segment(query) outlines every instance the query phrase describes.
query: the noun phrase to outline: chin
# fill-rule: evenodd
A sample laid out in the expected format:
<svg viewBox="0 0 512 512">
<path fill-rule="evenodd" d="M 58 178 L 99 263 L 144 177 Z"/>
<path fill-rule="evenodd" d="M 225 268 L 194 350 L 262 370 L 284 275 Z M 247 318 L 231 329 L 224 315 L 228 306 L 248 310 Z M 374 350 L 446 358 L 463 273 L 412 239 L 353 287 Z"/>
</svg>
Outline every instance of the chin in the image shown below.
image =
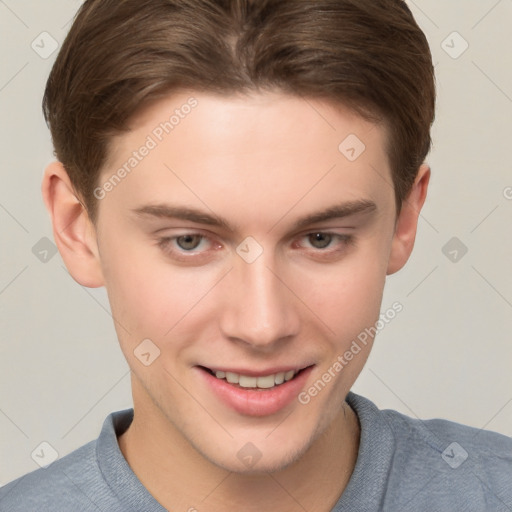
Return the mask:
<svg viewBox="0 0 512 512">
<path fill-rule="evenodd" d="M 252 443 L 248 441 L 241 443 L 237 442 L 232 451 L 226 447 L 223 453 L 212 453 L 208 449 L 207 453 L 198 446 L 195 447 L 198 452 L 210 462 L 216 466 L 230 472 L 242 475 L 255 476 L 278 472 L 283 470 L 300 460 L 312 443 L 313 439 L 304 440 L 299 442 L 297 438 L 292 446 L 274 445 L 268 442 L 261 450 L 256 446 L 264 443 Z"/>
</svg>

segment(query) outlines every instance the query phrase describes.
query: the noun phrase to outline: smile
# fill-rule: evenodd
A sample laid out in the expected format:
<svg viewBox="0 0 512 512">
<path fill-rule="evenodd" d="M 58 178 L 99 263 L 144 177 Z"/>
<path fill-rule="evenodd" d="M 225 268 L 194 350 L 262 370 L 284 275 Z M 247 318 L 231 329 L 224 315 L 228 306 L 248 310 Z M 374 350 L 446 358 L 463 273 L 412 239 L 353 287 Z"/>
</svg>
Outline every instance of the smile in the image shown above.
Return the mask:
<svg viewBox="0 0 512 512">
<path fill-rule="evenodd" d="M 299 366 L 294 369 L 289 367 L 277 367 L 266 369 L 253 370 L 240 368 L 208 368 L 204 366 L 195 366 L 201 381 L 206 386 L 205 392 L 210 393 L 231 409 L 243 415 L 256 416 L 265 416 L 274 414 L 291 405 L 303 389 L 315 365 L 314 364 L 307 366 Z"/>
<path fill-rule="evenodd" d="M 218 379 L 224 380 L 233 385 L 237 385 L 243 388 L 250 388 L 269 389 L 280 385 L 293 379 L 298 374 L 300 370 L 290 370 L 286 372 L 280 372 L 273 374 L 262 376 L 251 376 L 235 373 L 234 372 L 216 371 L 209 370 L 212 375 L 213 375 Z"/>
</svg>

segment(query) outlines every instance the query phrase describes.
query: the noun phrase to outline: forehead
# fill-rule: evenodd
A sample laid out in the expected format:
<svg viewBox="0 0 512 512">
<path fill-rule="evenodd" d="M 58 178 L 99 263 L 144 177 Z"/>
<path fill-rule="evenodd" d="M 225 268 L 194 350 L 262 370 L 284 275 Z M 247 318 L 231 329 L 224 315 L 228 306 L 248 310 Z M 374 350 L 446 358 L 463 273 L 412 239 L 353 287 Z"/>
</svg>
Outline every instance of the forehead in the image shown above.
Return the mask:
<svg viewBox="0 0 512 512">
<path fill-rule="evenodd" d="M 366 120 L 344 105 L 327 100 L 295 96 L 279 92 L 265 92 L 224 96 L 190 91 L 172 94 L 166 98 L 154 101 L 135 115 L 129 123 L 132 135 L 151 132 L 156 139 L 179 137 L 184 140 L 190 135 L 199 141 L 203 150 L 210 151 L 209 142 L 218 150 L 217 142 L 228 139 L 232 145 L 248 144 L 248 138 L 257 137 L 258 142 L 264 143 L 263 149 L 275 150 L 278 144 L 283 145 L 282 151 L 309 141 L 307 148 L 319 148 L 317 135 L 323 138 L 326 146 L 332 146 L 332 141 L 353 130 L 368 143 L 385 143 L 387 133 L 385 127 Z M 119 146 L 119 141 L 124 138 L 124 142 L 130 142 L 131 136 L 115 138 L 114 148 Z M 256 152 L 263 148 L 253 147 Z M 238 130 L 242 125 L 245 130 Z"/>
<path fill-rule="evenodd" d="M 225 210 L 228 203 L 233 211 L 242 214 L 250 203 L 252 213 L 275 209 L 285 211 L 299 203 L 306 208 L 334 202 L 364 199 L 385 205 L 393 201 L 393 188 L 386 150 L 386 132 L 384 127 L 365 120 L 345 107 L 324 101 L 291 96 L 279 93 L 262 93 L 243 96 L 223 96 L 193 92 L 170 95 L 150 105 L 132 119 L 129 131 L 113 140 L 109 163 L 103 171 L 100 182 L 104 182 L 122 166 L 129 170 L 128 174 L 109 196 L 109 200 L 122 200 L 126 204 L 139 208 L 141 201 L 162 202 L 180 200 L 191 205 L 200 205 L 207 200 L 211 210 Z"/>
</svg>

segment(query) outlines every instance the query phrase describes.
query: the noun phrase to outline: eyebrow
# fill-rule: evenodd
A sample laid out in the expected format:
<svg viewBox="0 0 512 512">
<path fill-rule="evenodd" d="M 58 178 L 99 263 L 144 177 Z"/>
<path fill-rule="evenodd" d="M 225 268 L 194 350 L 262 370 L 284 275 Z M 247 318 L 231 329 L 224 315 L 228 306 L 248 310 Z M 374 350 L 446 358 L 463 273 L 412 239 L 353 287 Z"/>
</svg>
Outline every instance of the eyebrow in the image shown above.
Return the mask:
<svg viewBox="0 0 512 512">
<path fill-rule="evenodd" d="M 177 206 L 158 203 L 160 204 L 150 204 L 130 210 L 137 216 L 158 218 L 177 219 L 223 228 L 228 231 L 234 232 L 235 230 L 226 219 L 214 214 L 194 208 Z M 374 201 L 363 199 L 358 199 L 331 206 L 321 211 L 312 213 L 304 216 L 296 220 L 292 227 L 293 230 L 298 230 L 306 227 L 310 225 L 335 219 L 340 219 L 353 216 L 357 214 L 367 214 L 375 212 L 378 208 Z"/>
</svg>

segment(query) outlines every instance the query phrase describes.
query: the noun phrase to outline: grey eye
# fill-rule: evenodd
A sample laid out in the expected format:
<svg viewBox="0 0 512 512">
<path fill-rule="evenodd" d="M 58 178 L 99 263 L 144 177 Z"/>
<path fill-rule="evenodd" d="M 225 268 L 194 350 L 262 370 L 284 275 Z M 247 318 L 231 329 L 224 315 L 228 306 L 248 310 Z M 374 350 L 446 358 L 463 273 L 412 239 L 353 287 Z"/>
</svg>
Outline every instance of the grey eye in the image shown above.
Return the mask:
<svg viewBox="0 0 512 512">
<path fill-rule="evenodd" d="M 193 250 L 197 248 L 201 241 L 203 237 L 199 235 L 184 235 L 176 238 L 176 242 L 179 247 L 184 250 Z"/>
<path fill-rule="evenodd" d="M 332 235 L 324 233 L 316 233 L 308 235 L 308 238 L 312 246 L 316 248 L 321 249 L 329 246 L 332 240 Z"/>
</svg>

